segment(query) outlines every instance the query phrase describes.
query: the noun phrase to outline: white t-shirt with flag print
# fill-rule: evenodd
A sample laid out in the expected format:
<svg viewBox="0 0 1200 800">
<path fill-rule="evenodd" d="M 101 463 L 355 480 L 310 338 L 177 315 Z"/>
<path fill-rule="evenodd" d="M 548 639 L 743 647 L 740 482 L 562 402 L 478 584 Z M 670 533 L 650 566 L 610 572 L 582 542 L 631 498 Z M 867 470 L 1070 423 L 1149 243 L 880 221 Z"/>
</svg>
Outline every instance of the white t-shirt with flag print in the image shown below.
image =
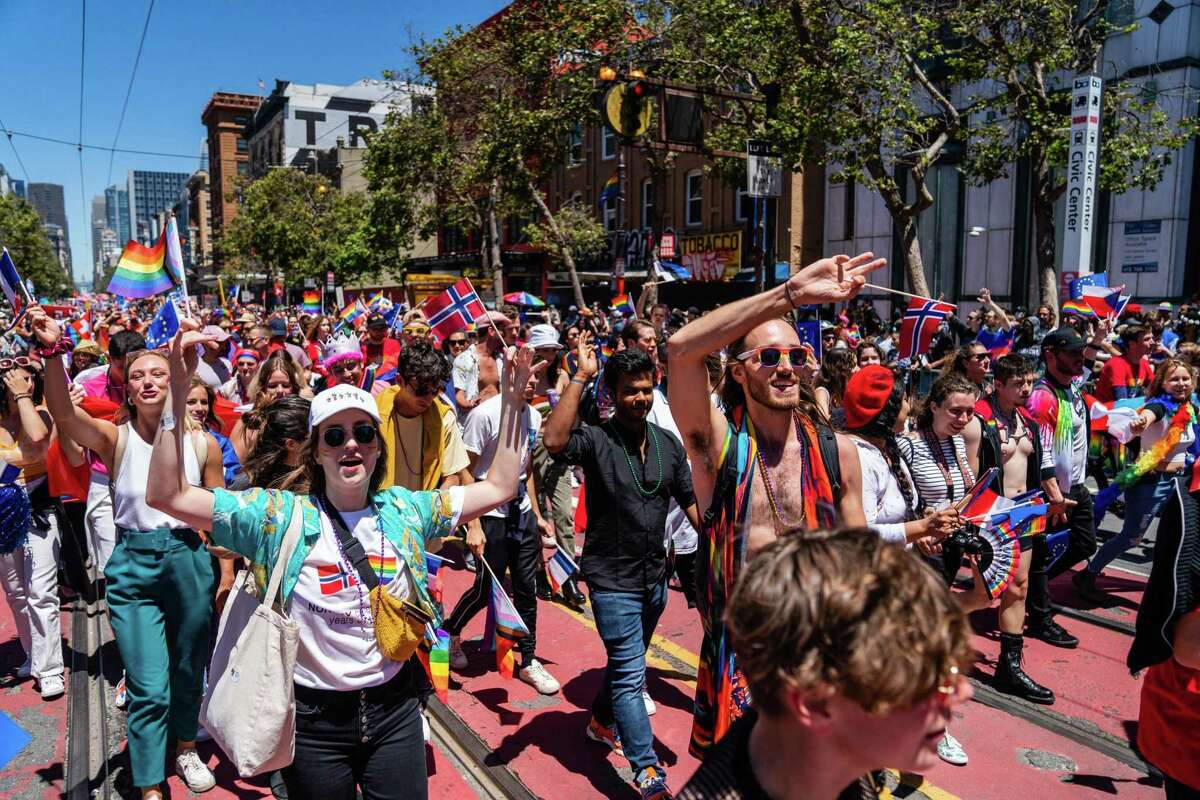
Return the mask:
<svg viewBox="0 0 1200 800">
<path fill-rule="evenodd" d="M 354 691 L 380 685 L 393 678 L 403 665 L 381 655 L 375 640 L 369 593 L 359 580 L 353 564 L 342 557 L 336 534 L 328 517 L 322 512 L 320 537 L 306 557 L 289 600 L 289 614 L 298 623 L 300 640 L 294 674 L 295 683 L 310 688 L 340 691 Z M 341 516 L 347 528 L 363 547 L 382 585 L 387 586 L 401 571 L 401 556 L 379 531 L 373 510 L 368 508 L 357 512 L 343 512 Z M 452 529 L 456 524 L 462 508 L 462 487 L 454 487 L 449 491 L 452 507 Z"/>
</svg>

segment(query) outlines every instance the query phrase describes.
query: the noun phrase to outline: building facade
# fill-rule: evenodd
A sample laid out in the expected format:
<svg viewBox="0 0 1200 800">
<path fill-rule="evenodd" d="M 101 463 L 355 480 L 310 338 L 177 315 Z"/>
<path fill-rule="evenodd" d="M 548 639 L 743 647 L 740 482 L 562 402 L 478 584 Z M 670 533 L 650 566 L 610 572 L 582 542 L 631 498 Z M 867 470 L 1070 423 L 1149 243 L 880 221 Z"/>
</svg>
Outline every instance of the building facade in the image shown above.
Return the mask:
<svg viewBox="0 0 1200 800">
<path fill-rule="evenodd" d="M 950 157 L 931 167 L 928 184 L 936 202 L 919 219 L 919 236 L 930 292 L 973 308 L 979 287 L 989 287 L 997 301 L 1006 306 L 1031 308 L 1039 301 L 1029 163 L 1012 164 L 1009 176 L 983 186 L 968 185 Z M 1151 191 L 1133 189 L 1117 195 L 1101 190 L 1097 199 L 1090 271 L 1108 273 L 1109 286 L 1123 285 L 1138 300 L 1190 297 L 1200 290 L 1200 218 L 1193 220 L 1192 206 L 1200 200 L 1200 178 L 1195 140 L 1173 154 L 1159 185 Z M 1195 99 L 1200 88 L 1200 2 L 1129 0 L 1110 4 L 1109 20 L 1118 25 L 1136 24 L 1134 31 L 1109 38 L 1100 56 L 1101 76 L 1106 82 L 1129 79 L 1158 100 L 1175 117 L 1196 114 Z M 824 254 L 869 251 L 889 256 L 888 273 L 871 280 L 898 288 L 904 285 L 903 258 L 888 213 L 877 195 L 865 187 L 827 182 L 825 188 Z M 1074 265 L 1062 265 L 1065 200 L 1058 200 L 1055 223 L 1060 289 L 1077 274 Z M 1058 75 L 1050 78 L 1069 95 L 1075 75 Z M 1100 158 L 1104 159 L 1104 141 L 1100 142 Z"/>
<path fill-rule="evenodd" d="M 94 275 L 99 268 L 102 245 L 102 231 L 107 227 L 107 214 L 105 197 L 101 195 L 92 198 L 91 204 L 90 223 L 92 258 L 91 263 Z"/>
<path fill-rule="evenodd" d="M 146 246 L 152 244 L 161 231 L 155 217 L 161 212 L 173 209 L 185 190 L 190 173 L 183 173 L 133 170 L 129 172 L 127 185 L 132 237 Z"/>
<path fill-rule="evenodd" d="M 191 176 L 176 211 L 177 223 L 180 232 L 185 268 L 195 273 L 195 278 L 201 281 L 214 275 L 213 256 L 213 217 L 209 174 L 202 169 Z"/>
<path fill-rule="evenodd" d="M 65 212 L 63 186 L 58 184 L 30 182 L 27 186 L 27 200 L 37 212 L 50 237 L 60 263 L 68 275 L 72 275 L 69 241 L 69 228 Z"/>
<path fill-rule="evenodd" d="M 225 92 L 215 92 L 200 116 L 207 131 L 209 190 L 212 207 L 211 220 L 213 235 L 219 238 L 225 228 L 236 215 L 238 204 L 234 193 L 237 177 L 249 174 L 249 143 L 244 133 L 261 101 L 258 96 Z"/>
<path fill-rule="evenodd" d="M 128 188 L 114 185 L 105 189 L 106 226 L 112 230 L 122 245 L 132 238 L 132 230 Z"/>
<path fill-rule="evenodd" d="M 26 188 L 25 181 L 17 179 L 9 174 L 6 170 L 3 164 L 0 164 L 0 196 L 5 196 L 14 195 L 24 200 L 26 196 Z"/>
</svg>

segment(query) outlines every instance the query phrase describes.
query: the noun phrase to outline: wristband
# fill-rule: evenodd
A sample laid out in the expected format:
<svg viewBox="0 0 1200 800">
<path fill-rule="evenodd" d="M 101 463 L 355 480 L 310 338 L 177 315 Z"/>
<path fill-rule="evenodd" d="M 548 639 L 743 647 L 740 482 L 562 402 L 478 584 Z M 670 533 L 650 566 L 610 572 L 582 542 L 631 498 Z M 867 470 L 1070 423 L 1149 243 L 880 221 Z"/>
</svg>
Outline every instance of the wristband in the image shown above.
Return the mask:
<svg viewBox="0 0 1200 800">
<path fill-rule="evenodd" d="M 583 380 L 576 378 L 571 378 L 569 382 L 570 383 L 578 384 L 582 386 L 586 386 L 589 381 Z"/>
<path fill-rule="evenodd" d="M 59 355 L 68 354 L 73 350 L 74 344 L 70 337 L 64 333 L 57 342 L 50 346 L 36 348 L 37 354 L 44 360 L 55 357 Z"/>
<path fill-rule="evenodd" d="M 18 395 L 14 395 L 12 399 L 15 401 L 18 401 L 22 399 L 31 399 L 32 394 L 22 394 Z"/>
<path fill-rule="evenodd" d="M 800 304 L 796 303 L 793 297 L 790 281 L 785 281 L 784 284 L 786 297 L 790 306 L 794 309 L 798 309 Z"/>
</svg>

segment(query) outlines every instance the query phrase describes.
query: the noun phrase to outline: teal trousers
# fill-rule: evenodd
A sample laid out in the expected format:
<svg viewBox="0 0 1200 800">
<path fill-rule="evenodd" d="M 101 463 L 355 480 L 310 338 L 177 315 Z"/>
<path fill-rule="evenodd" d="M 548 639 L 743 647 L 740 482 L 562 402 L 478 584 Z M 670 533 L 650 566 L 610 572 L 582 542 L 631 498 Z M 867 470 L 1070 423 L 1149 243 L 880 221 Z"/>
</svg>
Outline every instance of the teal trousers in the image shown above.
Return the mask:
<svg viewBox="0 0 1200 800">
<path fill-rule="evenodd" d="M 107 582 L 107 600 L 111 624 L 126 673 L 127 733 L 133 783 L 137 788 L 157 785 L 164 780 L 168 739 L 190 741 L 196 737 L 202 694 L 203 672 L 210 654 L 210 623 L 213 607 L 214 575 L 210 555 L 194 530 L 158 530 L 146 532 L 122 530 L 104 572 Z"/>
</svg>

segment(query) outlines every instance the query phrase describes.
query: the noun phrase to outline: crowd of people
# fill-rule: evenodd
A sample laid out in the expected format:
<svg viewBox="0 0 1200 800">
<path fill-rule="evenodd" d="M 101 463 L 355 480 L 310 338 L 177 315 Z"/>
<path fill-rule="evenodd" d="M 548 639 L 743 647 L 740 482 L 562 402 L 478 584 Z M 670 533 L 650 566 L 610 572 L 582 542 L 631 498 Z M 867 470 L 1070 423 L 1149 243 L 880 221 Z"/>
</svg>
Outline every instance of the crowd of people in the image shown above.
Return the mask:
<svg viewBox="0 0 1200 800">
<path fill-rule="evenodd" d="M 196 749 L 217 623 L 243 568 L 263 592 L 279 564 L 278 606 L 296 625 L 294 759 L 271 778 L 277 797 L 427 797 L 424 708 L 433 686 L 420 658 L 379 639 L 386 597 L 401 597 L 447 635 L 450 669 L 467 668 L 461 633 L 498 591 L 508 592 L 527 634 L 516 639 L 514 676 L 545 696 L 561 688 L 538 654 L 538 604 L 553 601 L 589 609 L 608 661 L 583 736 L 622 755 L 644 800 L 720 798 L 798 797 L 789 764 L 811 762 L 804 797 L 879 797 L 882 768 L 925 771 L 937 760 L 964 766 L 970 758 L 948 727 L 953 710 L 969 699 L 974 657 L 966 615 L 997 604 L 1000 651 L 991 686 L 1038 705 L 1056 702 L 1054 679 L 1024 671 L 1026 643 L 1073 649 L 1080 641 L 1053 618 L 1048 582 L 1067 571 L 1084 599 L 1105 600 L 1096 577 L 1163 516 L 1129 666 L 1145 673 L 1137 746 L 1164 775 L 1168 798 L 1200 797 L 1200 527 L 1196 379 L 1200 356 L 1200 307 L 1162 304 L 1115 317 L 1003 308 L 983 289 L 976 311 L 946 318 L 926 353 L 901 360 L 901 322 L 857 294 L 883 261 L 867 254 L 818 260 L 770 291 L 704 311 L 641 301 L 631 315 L 602 307 L 532 310 L 500 305 L 465 328 L 438 337 L 419 308 L 375 310 L 355 324 L 286 307 L 191 308 L 165 347 L 146 347 L 154 303 L 90 311 L 91 331 L 80 337 L 73 316 L 32 306 L 11 326 L 1 367 L 0 575 L 27 660 L 19 668 L 47 701 L 65 693 L 59 592 L 104 599 L 124 671 L 116 700 L 126 711 L 131 778 L 146 800 L 160 798 L 169 763 L 192 792 L 213 788 L 216 779 Z M 703 627 L 691 742 L 700 770 L 670 782 L 654 745 L 645 653 L 674 585 Z M 1018 538 L 1019 562 L 1003 588 L 992 593 L 982 571 L 985 520 L 965 510 L 984 488 L 1005 499 L 1039 498 L 1046 524 Z M 429 589 L 428 553 L 475 573 L 462 597 L 444 598 Z M 1093 416 L 1127 408 L 1126 437 L 1096 427 Z M 550 583 L 546 564 L 557 549 L 578 569 Z M 1120 533 L 1097 546 L 1097 528 L 1108 511 L 1123 517 Z M 576 490 L 586 516 L 581 548 L 576 540 Z M 797 331 L 818 320 L 819 346 Z"/>
</svg>

